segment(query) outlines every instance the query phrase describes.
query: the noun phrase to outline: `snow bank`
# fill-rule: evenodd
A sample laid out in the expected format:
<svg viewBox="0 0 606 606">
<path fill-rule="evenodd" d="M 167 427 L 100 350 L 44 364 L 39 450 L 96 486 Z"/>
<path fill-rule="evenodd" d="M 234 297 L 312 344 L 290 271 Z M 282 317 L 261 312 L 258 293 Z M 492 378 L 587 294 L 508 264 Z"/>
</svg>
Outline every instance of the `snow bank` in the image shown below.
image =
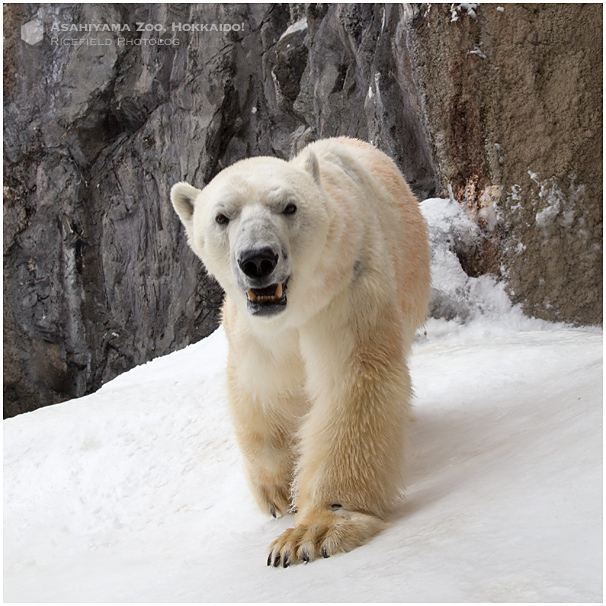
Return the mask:
<svg viewBox="0 0 606 606">
<path fill-rule="evenodd" d="M 292 516 L 273 521 L 259 512 L 246 486 L 225 400 L 224 372 L 227 344 L 222 328 L 200 343 L 127 372 L 89 396 L 4 421 L 4 600 L 10 602 L 519 602 L 599 602 L 602 598 L 602 332 L 597 329 L 577 329 L 524 318 L 492 278 L 468 278 L 457 263 L 454 245 L 476 237 L 472 223 L 449 201 L 429 200 L 422 204 L 432 237 L 434 293 L 452 310 L 453 320 L 432 319 L 416 344 L 411 369 L 416 395 L 416 419 L 412 428 L 407 499 L 394 516 L 392 527 L 365 546 L 350 553 L 283 570 L 265 567 L 266 549 L 273 538 L 294 522 Z"/>
<path fill-rule="evenodd" d="M 454 200 L 448 199 L 428 199 L 421 203 L 421 209 L 428 225 L 431 248 L 432 297 L 431 312 L 432 317 L 455 320 L 459 323 L 481 320 L 491 322 L 497 319 L 501 322 L 505 320 L 519 328 L 539 327 L 543 322 L 528 319 L 523 313 L 519 305 L 513 306 L 506 292 L 503 284 L 490 275 L 485 275 L 475 278 L 467 275 L 460 264 L 457 252 L 466 252 L 479 242 L 481 235 L 479 228 L 468 216 L 463 207 Z"/>
<path fill-rule="evenodd" d="M 257 509 L 247 489 L 226 408 L 223 380 L 226 342 L 222 329 L 198 344 L 127 373 L 90 396 L 5 420 L 4 497 L 4 601 L 198 602 L 519 601 L 601 601 L 601 334 L 576 328 L 480 335 L 460 330 L 417 344 L 412 366 L 417 417 L 413 427 L 407 499 L 387 531 L 355 552 L 284 570 L 265 567 L 265 551 L 271 540 L 292 523 L 292 517 L 276 520 L 266 518 Z"/>
</svg>

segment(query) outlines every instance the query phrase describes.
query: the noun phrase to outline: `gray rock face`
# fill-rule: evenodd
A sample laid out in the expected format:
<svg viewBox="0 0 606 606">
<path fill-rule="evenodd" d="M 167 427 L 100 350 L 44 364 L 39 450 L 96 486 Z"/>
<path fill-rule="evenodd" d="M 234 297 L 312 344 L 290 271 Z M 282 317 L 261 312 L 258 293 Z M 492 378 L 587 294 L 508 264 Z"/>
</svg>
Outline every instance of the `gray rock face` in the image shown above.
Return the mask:
<svg viewBox="0 0 606 606">
<path fill-rule="evenodd" d="M 342 5 L 304 9 L 294 5 L 10 5 L 6 6 L 5 141 L 5 414 L 12 415 L 89 392 L 126 369 L 200 339 L 217 327 L 221 293 L 189 249 L 177 218 L 169 204 L 169 187 L 181 179 L 202 187 L 222 168 L 249 155 L 275 155 L 286 158 L 306 141 L 342 133 L 371 140 L 393 153 L 421 197 L 435 189 L 436 182 L 419 114 L 404 117 L 402 109 L 408 98 L 396 74 L 406 68 L 392 46 L 400 23 L 397 11 Z M 137 23 L 166 25 L 168 32 L 57 32 L 57 26 L 73 24 L 129 24 L 134 30 Z M 18 38 L 19 26 L 33 18 L 45 25 L 45 38 L 37 46 L 28 45 Z M 172 24 L 241 24 L 240 31 L 170 31 Z M 78 46 L 52 45 L 52 31 L 58 40 L 79 39 Z M 179 44 L 150 44 L 151 39 L 177 40 Z"/>
<path fill-rule="evenodd" d="M 6 4 L 5 9 L 5 64 L 4 375 L 5 415 L 12 415 L 90 392 L 127 369 L 201 339 L 217 327 L 222 293 L 188 248 L 181 226 L 169 203 L 169 187 L 182 179 L 202 188 L 219 170 L 242 158 L 259 154 L 287 158 L 311 140 L 343 134 L 371 141 L 394 158 L 419 198 L 451 192 L 477 216 L 486 236 L 481 249 L 470 251 L 463 263 L 469 273 L 499 272 L 502 265 L 514 295 L 536 316 L 594 323 L 601 313 L 601 271 L 596 275 L 597 259 L 601 257 L 601 115 L 601 11 L 588 5 L 507 6 L 499 13 L 494 5 L 479 6 L 473 17 L 448 5 L 197 4 L 101 5 Z M 20 27 L 32 19 L 44 24 L 43 41 L 31 45 L 20 38 Z M 129 25 L 131 31 L 62 31 L 72 24 Z M 568 22 L 576 33 L 562 38 Z"/>
</svg>

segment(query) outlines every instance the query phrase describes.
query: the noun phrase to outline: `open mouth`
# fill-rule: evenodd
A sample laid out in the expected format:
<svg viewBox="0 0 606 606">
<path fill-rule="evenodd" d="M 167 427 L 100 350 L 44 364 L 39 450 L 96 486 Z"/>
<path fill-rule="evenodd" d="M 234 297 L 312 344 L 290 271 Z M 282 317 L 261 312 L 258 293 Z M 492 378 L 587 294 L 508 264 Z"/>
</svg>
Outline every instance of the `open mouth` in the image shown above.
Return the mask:
<svg viewBox="0 0 606 606">
<path fill-rule="evenodd" d="M 254 315 L 273 315 L 283 310 L 287 302 L 286 292 L 288 283 L 288 279 L 283 283 L 273 284 L 263 288 L 252 288 L 247 291 L 247 303 L 249 312 Z"/>
</svg>

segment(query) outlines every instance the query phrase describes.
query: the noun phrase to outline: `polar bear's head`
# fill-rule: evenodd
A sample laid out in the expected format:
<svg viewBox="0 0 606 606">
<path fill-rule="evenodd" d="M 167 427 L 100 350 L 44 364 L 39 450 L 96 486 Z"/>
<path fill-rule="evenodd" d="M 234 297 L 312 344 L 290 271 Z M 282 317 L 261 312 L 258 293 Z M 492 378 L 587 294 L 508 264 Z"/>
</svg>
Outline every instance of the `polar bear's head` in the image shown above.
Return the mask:
<svg viewBox="0 0 606 606">
<path fill-rule="evenodd" d="M 260 157 L 240 161 L 222 171 L 203 189 L 199 190 L 186 183 L 178 183 L 171 189 L 171 201 L 186 229 L 190 246 L 201 259 L 210 273 L 214 275 L 228 295 L 237 305 L 245 306 L 249 314 L 256 317 L 273 318 L 282 315 L 295 306 L 297 298 L 315 296 L 305 289 L 324 249 L 329 225 L 329 211 L 325 195 L 319 184 L 318 158 L 310 151 L 295 164 L 274 158 Z"/>
</svg>

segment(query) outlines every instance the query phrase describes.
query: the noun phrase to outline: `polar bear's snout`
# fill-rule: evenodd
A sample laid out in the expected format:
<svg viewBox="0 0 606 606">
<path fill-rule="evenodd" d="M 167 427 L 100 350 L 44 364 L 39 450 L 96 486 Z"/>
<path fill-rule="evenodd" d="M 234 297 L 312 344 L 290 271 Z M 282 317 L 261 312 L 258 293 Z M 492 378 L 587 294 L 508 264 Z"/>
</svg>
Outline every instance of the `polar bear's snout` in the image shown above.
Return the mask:
<svg viewBox="0 0 606 606">
<path fill-rule="evenodd" d="M 291 271 L 288 237 L 284 219 L 267 208 L 252 205 L 243 208 L 233 235 L 231 261 L 233 276 L 239 288 L 246 296 L 247 311 L 250 315 L 262 317 L 275 316 L 284 312 L 287 304 L 286 292 Z"/>
<path fill-rule="evenodd" d="M 247 310 L 251 315 L 267 317 L 277 315 L 284 311 L 287 303 L 286 293 L 289 277 L 287 266 L 284 259 L 285 255 L 281 251 L 279 245 L 272 246 L 267 245 L 255 246 L 241 250 L 236 258 L 236 262 L 239 275 L 238 280 L 242 288 L 246 293 Z"/>
<path fill-rule="evenodd" d="M 280 257 L 272 248 L 267 247 L 244 250 L 240 255 L 237 262 L 242 273 L 250 280 L 251 284 L 263 284 L 272 278 Z M 283 282 L 273 283 L 263 287 L 252 287 L 247 290 L 247 305 L 249 313 L 253 315 L 270 316 L 283 311 L 286 304 L 286 290 L 288 279 Z"/>
<path fill-rule="evenodd" d="M 249 249 L 242 252 L 238 260 L 238 264 L 242 272 L 250 278 L 262 280 L 272 274 L 278 262 L 279 256 L 269 247 L 256 249 Z"/>
</svg>

